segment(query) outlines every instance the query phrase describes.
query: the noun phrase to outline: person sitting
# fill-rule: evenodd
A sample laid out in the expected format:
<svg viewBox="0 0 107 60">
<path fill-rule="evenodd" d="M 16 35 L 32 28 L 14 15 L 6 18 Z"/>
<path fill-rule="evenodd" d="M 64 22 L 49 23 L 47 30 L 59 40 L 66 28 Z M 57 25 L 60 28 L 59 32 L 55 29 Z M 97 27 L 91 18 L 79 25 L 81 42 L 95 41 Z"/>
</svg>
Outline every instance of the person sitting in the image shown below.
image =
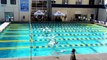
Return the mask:
<svg viewBox="0 0 107 60">
<path fill-rule="evenodd" d="M 93 24 L 94 24 L 94 20 L 92 19 L 90 19 L 90 23 Z"/>
</svg>

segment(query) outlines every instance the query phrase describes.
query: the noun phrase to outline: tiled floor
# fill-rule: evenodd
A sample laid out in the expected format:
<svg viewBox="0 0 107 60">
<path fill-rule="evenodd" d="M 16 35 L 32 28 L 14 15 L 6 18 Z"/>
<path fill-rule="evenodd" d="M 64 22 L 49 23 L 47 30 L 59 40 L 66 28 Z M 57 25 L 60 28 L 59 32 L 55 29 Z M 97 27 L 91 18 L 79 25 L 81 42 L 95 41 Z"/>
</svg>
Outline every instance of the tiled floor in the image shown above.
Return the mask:
<svg viewBox="0 0 107 60">
<path fill-rule="evenodd" d="M 76 55 L 76 60 L 107 60 L 107 53 L 103 54 L 95 54 L 81 55 Z M 58 59 L 54 56 L 44 57 L 33 57 L 32 60 L 65 60 L 70 60 L 71 55 L 66 55 L 64 56 L 60 56 L 60 58 Z M 14 59 L 16 58 L 10 59 L 12 58 L 7 59 L 3 59 L 1 58 L 0 60 L 31 60 L 30 58 L 20 58 Z"/>
</svg>

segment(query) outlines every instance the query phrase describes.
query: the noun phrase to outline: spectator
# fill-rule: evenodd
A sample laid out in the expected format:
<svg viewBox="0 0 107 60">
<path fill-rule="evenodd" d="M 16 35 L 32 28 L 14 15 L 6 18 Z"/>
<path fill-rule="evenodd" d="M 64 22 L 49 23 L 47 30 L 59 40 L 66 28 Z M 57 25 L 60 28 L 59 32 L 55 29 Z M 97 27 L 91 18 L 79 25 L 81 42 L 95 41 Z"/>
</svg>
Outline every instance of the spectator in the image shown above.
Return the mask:
<svg viewBox="0 0 107 60">
<path fill-rule="evenodd" d="M 70 60 L 76 60 L 75 51 L 75 49 L 72 49 L 72 54 L 70 58 Z"/>
</svg>

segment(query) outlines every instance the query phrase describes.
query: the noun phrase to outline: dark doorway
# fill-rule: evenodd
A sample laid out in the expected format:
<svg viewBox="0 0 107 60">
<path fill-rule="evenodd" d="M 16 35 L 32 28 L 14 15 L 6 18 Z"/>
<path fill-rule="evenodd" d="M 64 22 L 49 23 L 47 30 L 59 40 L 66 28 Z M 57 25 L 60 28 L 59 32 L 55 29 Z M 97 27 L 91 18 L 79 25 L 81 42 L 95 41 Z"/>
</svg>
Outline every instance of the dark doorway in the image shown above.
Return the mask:
<svg viewBox="0 0 107 60">
<path fill-rule="evenodd" d="M 5 21 L 14 21 L 14 13 L 12 12 L 5 12 Z"/>
</svg>

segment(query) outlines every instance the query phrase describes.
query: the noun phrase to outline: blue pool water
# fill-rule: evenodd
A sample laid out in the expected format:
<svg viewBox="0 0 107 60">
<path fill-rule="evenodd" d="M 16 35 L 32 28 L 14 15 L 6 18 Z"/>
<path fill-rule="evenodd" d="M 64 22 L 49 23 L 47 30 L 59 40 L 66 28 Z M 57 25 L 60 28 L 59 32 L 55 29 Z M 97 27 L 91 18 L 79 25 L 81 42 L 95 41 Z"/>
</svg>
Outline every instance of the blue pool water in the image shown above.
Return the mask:
<svg viewBox="0 0 107 60">
<path fill-rule="evenodd" d="M 60 55 L 71 54 L 71 51 L 74 47 L 76 50 L 76 54 L 88 54 L 103 53 L 107 53 L 106 47 L 107 45 L 107 28 L 102 26 L 99 26 L 95 24 L 78 23 L 32 23 L 32 28 L 31 30 L 29 24 L 25 23 L 24 24 L 20 23 L 11 23 L 4 31 L 0 33 L 0 54 L 3 54 L 0 57 L 1 58 L 15 58 L 30 57 L 31 53 L 33 57 L 34 56 L 51 56 Z M 48 44 L 52 41 L 58 42 L 56 43 L 58 44 L 52 45 Z M 32 41 L 32 54 L 30 51 L 30 47 Z M 63 50 L 66 52 L 61 52 Z M 32 36 L 32 38 L 29 37 Z M 55 54 L 58 53 L 60 54 Z"/>
</svg>

